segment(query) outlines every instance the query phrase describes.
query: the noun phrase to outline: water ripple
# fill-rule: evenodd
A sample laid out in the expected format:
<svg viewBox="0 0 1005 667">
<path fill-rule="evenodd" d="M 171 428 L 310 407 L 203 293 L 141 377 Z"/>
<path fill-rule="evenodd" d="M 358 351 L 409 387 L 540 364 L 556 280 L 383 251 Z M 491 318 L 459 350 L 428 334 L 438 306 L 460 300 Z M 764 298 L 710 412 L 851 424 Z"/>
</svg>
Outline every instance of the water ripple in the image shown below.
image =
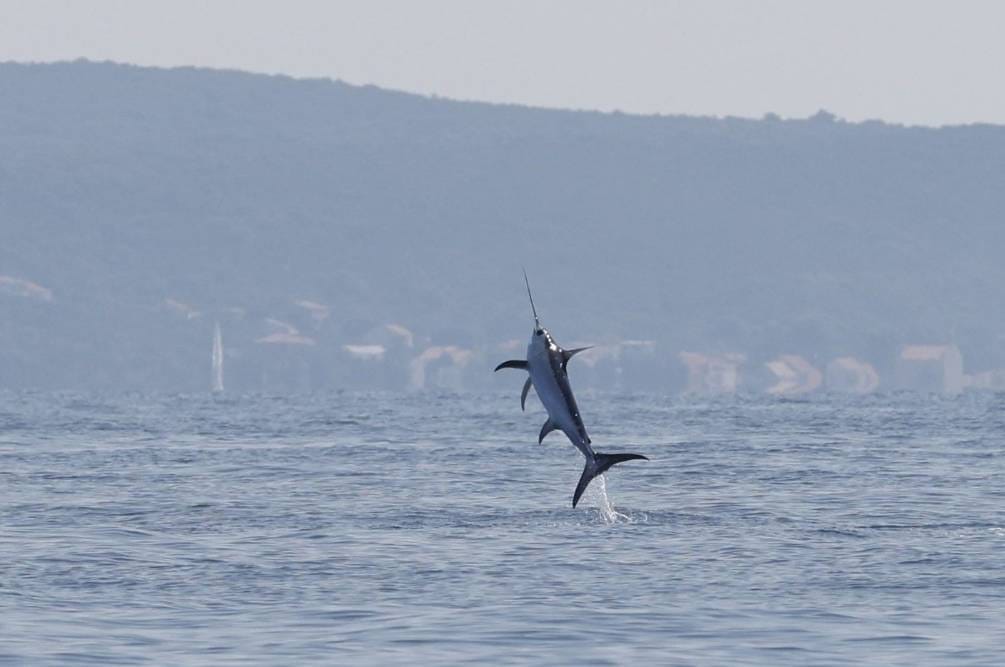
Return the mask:
<svg viewBox="0 0 1005 667">
<path fill-rule="evenodd" d="M 999 665 L 1005 607 L 1005 525 L 1001 428 L 1005 415 L 994 396 L 932 402 L 907 395 L 783 400 L 744 396 L 721 399 L 585 394 L 580 402 L 598 446 L 630 444 L 652 460 L 614 468 L 590 487 L 576 511 L 569 506 L 583 459 L 557 436 L 538 446 L 539 405 L 522 414 L 510 395 L 337 394 L 302 396 L 104 396 L 0 392 L 0 664 L 393 664 L 477 662 L 507 664 L 872 664 Z"/>
</svg>

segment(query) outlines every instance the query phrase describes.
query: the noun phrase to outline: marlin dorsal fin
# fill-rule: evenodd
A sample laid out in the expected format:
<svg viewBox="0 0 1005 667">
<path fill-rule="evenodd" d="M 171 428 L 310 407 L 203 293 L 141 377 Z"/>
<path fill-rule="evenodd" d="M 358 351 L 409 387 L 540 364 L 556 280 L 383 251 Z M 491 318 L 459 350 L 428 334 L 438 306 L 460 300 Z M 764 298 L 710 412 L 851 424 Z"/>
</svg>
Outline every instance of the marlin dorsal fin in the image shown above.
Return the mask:
<svg viewBox="0 0 1005 667">
<path fill-rule="evenodd" d="M 562 350 L 563 360 L 562 365 L 564 370 L 567 365 L 570 359 L 576 354 L 583 351 L 587 350 L 592 349 L 593 346 L 587 346 L 568 350 Z"/>
</svg>

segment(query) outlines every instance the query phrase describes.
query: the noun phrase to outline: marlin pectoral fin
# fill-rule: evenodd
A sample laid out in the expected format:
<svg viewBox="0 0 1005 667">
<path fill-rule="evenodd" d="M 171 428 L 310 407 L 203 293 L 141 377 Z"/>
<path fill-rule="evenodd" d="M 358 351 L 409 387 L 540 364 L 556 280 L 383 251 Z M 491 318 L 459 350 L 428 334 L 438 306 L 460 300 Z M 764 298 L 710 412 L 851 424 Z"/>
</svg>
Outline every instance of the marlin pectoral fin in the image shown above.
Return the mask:
<svg viewBox="0 0 1005 667">
<path fill-rule="evenodd" d="M 494 372 L 504 368 L 508 368 L 524 370 L 528 370 L 527 362 L 524 360 L 508 360 L 498 365 L 494 370 Z"/>
<path fill-rule="evenodd" d="M 529 375 L 523 387 L 521 395 L 521 409 L 525 411 L 525 404 L 526 398 L 530 389 L 532 385 L 532 381 Z"/>
<path fill-rule="evenodd" d="M 564 369 L 571 358 L 576 354 L 583 351 L 591 349 L 594 346 L 588 346 L 584 347 L 568 350 L 562 350 L 563 360 L 562 364 Z"/>
<path fill-rule="evenodd" d="M 552 431 L 556 430 L 559 427 L 549 418 L 544 424 L 541 429 L 539 436 L 539 444 L 541 444 L 546 436 Z"/>
</svg>

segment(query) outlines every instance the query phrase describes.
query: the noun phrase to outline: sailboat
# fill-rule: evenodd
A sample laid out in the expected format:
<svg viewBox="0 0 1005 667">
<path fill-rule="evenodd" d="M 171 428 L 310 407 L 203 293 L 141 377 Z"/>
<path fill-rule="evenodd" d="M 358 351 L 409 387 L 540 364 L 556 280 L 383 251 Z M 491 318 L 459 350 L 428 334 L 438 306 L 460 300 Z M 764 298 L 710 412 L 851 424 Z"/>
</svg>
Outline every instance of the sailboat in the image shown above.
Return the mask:
<svg viewBox="0 0 1005 667">
<path fill-rule="evenodd" d="M 221 330 L 218 321 L 215 325 L 212 353 L 212 392 L 221 392 L 224 390 L 223 377 L 223 350 Z"/>
</svg>

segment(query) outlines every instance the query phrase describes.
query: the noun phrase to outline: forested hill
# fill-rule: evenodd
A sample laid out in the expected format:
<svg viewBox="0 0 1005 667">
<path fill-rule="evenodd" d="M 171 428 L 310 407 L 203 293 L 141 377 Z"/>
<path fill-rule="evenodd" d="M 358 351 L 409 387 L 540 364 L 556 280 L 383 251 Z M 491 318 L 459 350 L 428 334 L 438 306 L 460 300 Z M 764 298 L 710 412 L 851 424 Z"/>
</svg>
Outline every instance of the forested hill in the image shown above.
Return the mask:
<svg viewBox="0 0 1005 667">
<path fill-rule="evenodd" d="M 681 350 L 738 351 L 755 360 L 790 351 L 818 361 L 849 353 L 884 366 L 902 342 L 956 342 L 971 368 L 1005 366 L 1005 128 L 985 125 L 934 129 L 842 121 L 824 113 L 802 120 L 634 116 L 455 102 L 333 82 L 186 68 L 166 70 L 81 61 L 61 64 L 0 64 L 0 387 L 205 389 L 213 322 L 222 321 L 230 352 L 238 354 L 273 334 L 310 336 L 318 349 L 365 342 L 385 323 L 408 327 L 422 344 L 480 349 L 529 334 L 530 322 L 520 265 L 530 273 L 541 315 L 560 340 L 649 339 L 669 358 Z"/>
</svg>

